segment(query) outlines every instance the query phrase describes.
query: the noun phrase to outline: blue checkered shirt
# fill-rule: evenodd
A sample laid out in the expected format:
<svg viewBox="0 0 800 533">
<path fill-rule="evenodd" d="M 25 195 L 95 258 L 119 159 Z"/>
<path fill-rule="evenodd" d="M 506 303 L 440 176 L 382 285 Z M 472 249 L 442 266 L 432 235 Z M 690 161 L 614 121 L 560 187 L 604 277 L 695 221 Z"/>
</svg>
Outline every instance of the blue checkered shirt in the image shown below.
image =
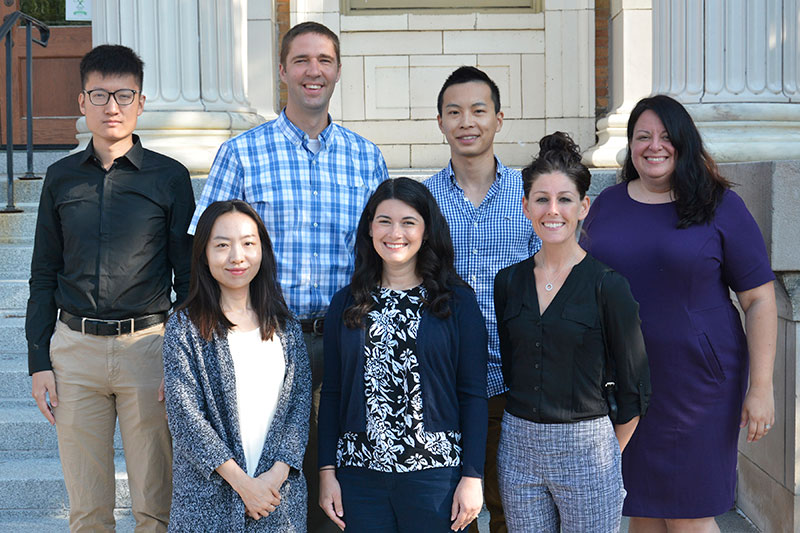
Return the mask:
<svg viewBox="0 0 800 533">
<path fill-rule="evenodd" d="M 523 195 L 522 177 L 519 171 L 506 167 L 496 160 L 496 178 L 480 205 L 476 209 L 457 182 L 451 164 L 424 182 L 436 199 L 449 225 L 455 251 L 455 266 L 458 273 L 475 291 L 480 308 L 485 318 L 489 336 L 488 396 L 492 397 L 508 390 L 503 381 L 496 319 L 493 297 L 494 278 L 499 270 L 533 255 L 541 247 L 541 241 L 535 233 L 529 220 L 524 216 L 521 203 Z"/>
<path fill-rule="evenodd" d="M 356 226 L 368 198 L 381 182 L 388 178 L 387 168 L 379 149 L 372 143 L 351 131 L 332 122 L 318 137 L 322 147 L 316 155 L 308 149 L 308 136 L 282 113 L 277 119 L 258 126 L 222 144 L 216 156 L 190 226 L 189 232 L 194 233 L 198 219 L 207 206 L 216 200 L 241 199 L 252 205 L 264 221 L 271 238 L 278 266 L 278 277 L 288 306 L 300 319 L 324 316 L 334 293 L 349 282 L 353 271 Z"/>
</svg>

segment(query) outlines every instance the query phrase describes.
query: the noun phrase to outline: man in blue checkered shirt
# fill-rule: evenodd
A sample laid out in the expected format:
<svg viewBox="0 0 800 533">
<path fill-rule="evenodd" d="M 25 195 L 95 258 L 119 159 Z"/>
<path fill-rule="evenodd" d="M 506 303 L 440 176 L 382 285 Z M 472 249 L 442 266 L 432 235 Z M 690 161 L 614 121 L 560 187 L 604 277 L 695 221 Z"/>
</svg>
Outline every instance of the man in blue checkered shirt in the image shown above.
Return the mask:
<svg viewBox="0 0 800 533">
<path fill-rule="evenodd" d="M 488 435 L 484 476 L 484 496 L 490 515 L 490 532 L 507 532 L 497 480 L 496 457 L 507 388 L 502 377 L 497 328 L 493 299 L 493 284 L 496 273 L 501 269 L 529 257 L 539 249 L 541 243 L 523 213 L 522 206 L 523 191 L 521 172 L 505 167 L 493 153 L 493 140 L 503 123 L 498 86 L 480 69 L 464 66 L 454 71 L 446 80 L 438 96 L 438 124 L 451 149 L 451 163 L 440 172 L 426 180 L 425 184 L 433 194 L 449 224 L 455 250 L 456 269 L 461 277 L 474 288 L 489 334 L 488 386 L 489 406 Z M 478 532 L 477 520 L 470 525 L 470 532 Z"/>
<path fill-rule="evenodd" d="M 313 400 L 311 428 L 304 466 L 309 486 L 308 531 L 339 531 L 318 506 L 316 421 L 322 372 L 322 340 L 323 320 L 333 294 L 350 281 L 354 262 L 355 230 L 363 208 L 371 194 L 388 175 L 383 156 L 374 144 L 331 121 L 328 108 L 341 68 L 338 37 L 326 27 L 314 22 L 306 22 L 292 27 L 282 40 L 279 70 L 281 79 L 287 86 L 287 105 L 277 119 L 254 128 L 224 143 L 217 154 L 190 227 L 192 234 L 202 211 L 214 201 L 238 198 L 249 202 L 263 219 L 271 237 L 278 266 L 278 275 L 288 307 L 300 318 L 312 366 Z"/>
</svg>

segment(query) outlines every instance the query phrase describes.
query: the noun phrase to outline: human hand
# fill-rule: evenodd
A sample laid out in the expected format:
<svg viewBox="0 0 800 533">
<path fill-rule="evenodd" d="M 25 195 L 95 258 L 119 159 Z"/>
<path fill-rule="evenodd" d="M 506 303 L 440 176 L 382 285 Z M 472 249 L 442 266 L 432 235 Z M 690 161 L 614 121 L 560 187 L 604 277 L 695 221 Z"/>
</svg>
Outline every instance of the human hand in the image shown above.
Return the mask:
<svg viewBox="0 0 800 533">
<path fill-rule="evenodd" d="M 55 425 L 55 420 L 52 407 L 58 407 L 58 398 L 56 388 L 54 373 L 52 370 L 46 370 L 33 373 L 32 378 L 32 395 L 35 399 L 38 407 L 45 418 L 53 425 Z M 49 395 L 49 404 L 48 401 L 48 393 Z"/>
<path fill-rule="evenodd" d="M 747 436 L 747 442 L 754 442 L 764 437 L 775 423 L 774 414 L 774 398 L 773 389 L 771 385 L 767 386 L 751 386 L 746 395 L 741 412 L 740 428 L 748 427 Z"/>
<path fill-rule="evenodd" d="M 281 487 L 288 477 L 289 471 L 289 465 L 280 461 L 276 461 L 271 468 L 258 476 L 258 478 L 265 482 L 271 492 L 278 500 L 278 505 L 281 499 L 280 492 Z"/>
<path fill-rule="evenodd" d="M 256 520 L 267 516 L 274 511 L 280 503 L 280 496 L 273 493 L 272 488 L 268 481 L 260 477 L 254 478 L 248 476 L 239 482 L 234 488 L 240 496 L 245 504 L 246 514 Z"/>
<path fill-rule="evenodd" d="M 477 517 L 481 510 L 483 503 L 483 492 L 480 478 L 469 477 L 463 476 L 456 487 L 451 510 L 451 520 L 455 522 L 451 525 L 451 530 L 455 531 L 459 531 L 469 526 Z"/>
<path fill-rule="evenodd" d="M 320 479 L 319 504 L 327 515 L 341 530 L 345 530 L 345 523 L 342 519 L 343 515 L 343 508 L 341 494 L 341 489 L 335 474 L 335 470 L 331 469 L 319 471 Z"/>
</svg>

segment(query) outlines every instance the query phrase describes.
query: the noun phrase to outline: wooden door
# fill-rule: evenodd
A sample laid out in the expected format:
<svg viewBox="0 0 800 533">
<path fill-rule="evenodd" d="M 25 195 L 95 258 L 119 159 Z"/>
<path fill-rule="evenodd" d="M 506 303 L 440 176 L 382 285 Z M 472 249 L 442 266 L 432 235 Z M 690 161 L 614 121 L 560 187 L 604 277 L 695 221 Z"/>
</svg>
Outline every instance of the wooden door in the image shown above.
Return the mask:
<svg viewBox="0 0 800 533">
<path fill-rule="evenodd" d="M 73 147 L 77 144 L 75 123 L 80 116 L 77 98 L 81 90 L 79 68 L 80 60 L 91 48 L 91 25 L 76 26 L 50 25 L 51 33 L 47 48 L 32 43 L 33 70 L 33 121 L 34 143 L 38 148 L 55 147 Z M 24 145 L 26 141 L 27 116 L 26 105 L 26 68 L 25 25 L 20 25 L 14 31 L 14 46 L 12 50 L 13 87 L 14 145 Z M 6 143 L 5 102 L 5 43 L 0 41 L 0 107 L 2 143 Z M 0 10 L 0 19 L 19 8 L 20 0 L 3 0 Z M 38 30 L 32 28 L 32 36 L 38 39 Z"/>
</svg>

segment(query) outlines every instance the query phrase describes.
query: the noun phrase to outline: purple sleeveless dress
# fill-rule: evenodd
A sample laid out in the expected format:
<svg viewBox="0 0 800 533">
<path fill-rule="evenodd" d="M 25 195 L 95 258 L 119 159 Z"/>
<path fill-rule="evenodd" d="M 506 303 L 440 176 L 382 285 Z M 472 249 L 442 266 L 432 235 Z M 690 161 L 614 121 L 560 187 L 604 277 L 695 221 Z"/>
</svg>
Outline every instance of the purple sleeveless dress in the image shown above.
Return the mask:
<svg viewBox="0 0 800 533">
<path fill-rule="evenodd" d="M 651 369 L 652 395 L 650 407 L 623 454 L 623 478 L 628 493 L 622 513 L 627 516 L 670 518 L 696 518 L 719 515 L 731 509 L 735 498 L 737 444 L 741 408 L 748 381 L 748 351 L 740 318 L 730 299 L 729 288 L 737 292 L 755 288 L 774 279 L 761 232 L 739 196 L 732 191 L 726 191 L 711 223 L 677 230 L 677 214 L 674 204 L 642 204 L 628 197 L 626 182 L 608 188 L 596 199 L 584 224 L 586 233 L 580 244 L 590 253 L 628 278 L 633 295 L 639 303 L 644 337 Z"/>
</svg>

